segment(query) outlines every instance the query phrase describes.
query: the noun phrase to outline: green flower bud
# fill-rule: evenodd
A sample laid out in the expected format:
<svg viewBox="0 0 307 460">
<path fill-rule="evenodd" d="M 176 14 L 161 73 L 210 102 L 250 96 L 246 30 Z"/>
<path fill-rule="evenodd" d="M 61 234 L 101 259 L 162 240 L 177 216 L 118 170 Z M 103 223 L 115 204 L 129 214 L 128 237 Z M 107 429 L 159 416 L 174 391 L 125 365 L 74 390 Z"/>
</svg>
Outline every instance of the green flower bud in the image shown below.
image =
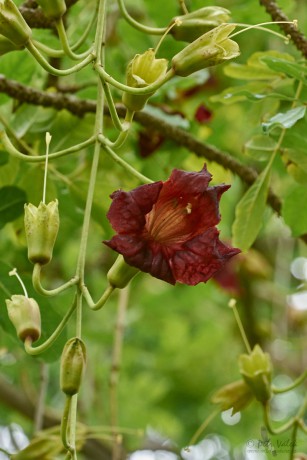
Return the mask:
<svg viewBox="0 0 307 460">
<path fill-rule="evenodd" d="M 20 50 L 24 49 L 24 46 L 17 46 L 4 36 L 0 35 L 0 56 L 12 51 Z"/>
<path fill-rule="evenodd" d="M 172 58 L 172 66 L 175 73 L 177 75 L 185 77 L 199 70 L 222 63 L 239 55 L 240 53 L 238 44 L 232 40 L 227 38 L 230 33 L 234 30 L 236 26 L 231 24 L 221 24 L 221 25 L 209 31 L 187 46 Z"/>
<path fill-rule="evenodd" d="M 62 391 L 67 395 L 71 396 L 78 393 L 81 383 L 86 361 L 86 349 L 84 344 L 82 340 L 78 338 L 73 338 L 68 340 L 64 347 L 61 358 L 60 379 L 60 386 Z"/>
<path fill-rule="evenodd" d="M 230 18 L 230 11 L 224 8 L 216 6 L 207 6 L 187 14 L 173 18 L 172 23 L 175 22 L 176 25 L 172 27 L 169 33 L 177 40 L 191 42 L 207 32 L 223 23 L 226 23 Z"/>
<path fill-rule="evenodd" d="M 162 78 L 166 74 L 168 63 L 167 59 L 155 59 L 155 51 L 152 49 L 148 49 L 145 53 L 136 55 L 128 65 L 126 77 L 126 85 L 135 88 L 144 88 Z M 125 106 L 132 111 L 139 111 L 144 107 L 147 101 L 154 93 L 154 92 L 144 95 L 138 95 L 130 94 L 124 91 L 122 100 Z"/>
<path fill-rule="evenodd" d="M 227 410 L 232 408 L 232 415 L 233 415 L 248 406 L 254 397 L 253 393 L 247 384 L 243 380 L 239 380 L 231 383 L 224 386 L 214 393 L 211 399 L 212 403 L 221 405 L 221 411 Z"/>
<path fill-rule="evenodd" d="M 19 452 L 10 456 L 11 460 L 43 460 L 52 459 L 62 451 L 63 447 L 59 437 L 57 436 L 48 435 L 48 437 L 44 436 L 40 436 L 33 439 L 29 445 Z"/>
<path fill-rule="evenodd" d="M 31 37 L 32 33 L 31 29 L 27 24 L 17 7 L 12 0 L 0 0 L 0 34 L 4 36 L 8 39 L 15 45 L 18 47 L 26 45 Z"/>
<path fill-rule="evenodd" d="M 32 298 L 25 297 L 24 295 L 13 295 L 10 300 L 8 298 L 6 301 L 8 315 L 12 323 L 16 329 L 17 334 L 19 338 L 24 342 L 27 337 L 31 337 L 33 343 L 40 337 L 41 331 L 41 323 L 40 310 L 38 305 L 36 301 Z"/>
<path fill-rule="evenodd" d="M 119 255 L 107 274 L 108 283 L 115 288 L 121 289 L 127 286 L 130 281 L 139 271 L 138 269 L 126 263 L 122 255 Z"/>
<path fill-rule="evenodd" d="M 47 204 L 41 202 L 37 208 L 32 204 L 25 205 L 25 217 L 24 215 L 25 230 L 28 247 L 28 258 L 33 263 L 38 263 L 42 265 L 49 263 L 52 258 L 52 253 L 59 227 L 58 201 L 54 200 Z"/>
<path fill-rule="evenodd" d="M 268 353 L 264 353 L 259 345 L 256 345 L 250 354 L 242 354 L 239 358 L 239 362 L 240 372 L 244 379 L 251 389 L 258 401 L 265 403 L 271 398 L 272 365 L 270 356 Z"/>
<path fill-rule="evenodd" d="M 42 9 L 46 17 L 47 17 L 51 19 L 58 19 L 62 17 L 65 13 L 66 11 L 66 7 L 65 0 L 36 0 L 38 4 Z"/>
</svg>

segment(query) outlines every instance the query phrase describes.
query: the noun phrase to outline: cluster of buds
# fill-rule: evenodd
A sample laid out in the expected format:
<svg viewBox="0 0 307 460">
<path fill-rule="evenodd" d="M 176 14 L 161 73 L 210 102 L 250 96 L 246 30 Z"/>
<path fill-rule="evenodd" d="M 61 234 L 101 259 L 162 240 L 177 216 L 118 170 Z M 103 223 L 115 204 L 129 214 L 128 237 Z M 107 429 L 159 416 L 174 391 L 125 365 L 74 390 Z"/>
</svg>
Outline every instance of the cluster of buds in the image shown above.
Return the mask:
<svg viewBox="0 0 307 460">
<path fill-rule="evenodd" d="M 86 350 L 85 346 L 83 342 L 80 338 L 75 337 L 67 341 L 64 347 L 61 358 L 60 377 L 60 386 L 62 391 L 68 396 L 72 396 L 78 393 L 81 384 L 82 378 L 84 372 L 86 361 Z"/>
<path fill-rule="evenodd" d="M 54 200 L 46 204 L 42 202 L 37 207 L 32 204 L 25 205 L 25 217 L 24 215 L 25 230 L 28 247 L 28 258 L 33 264 L 38 263 L 41 265 L 45 265 L 51 261 L 53 250 L 59 227 L 59 222 L 58 201 Z"/>
<path fill-rule="evenodd" d="M 41 320 L 40 311 L 39 307 L 37 303 L 33 298 L 29 298 L 23 295 L 13 295 L 11 298 L 6 300 L 8 315 L 17 332 L 17 336 L 24 342 L 29 337 L 33 343 L 38 340 L 41 334 Z"/>
</svg>

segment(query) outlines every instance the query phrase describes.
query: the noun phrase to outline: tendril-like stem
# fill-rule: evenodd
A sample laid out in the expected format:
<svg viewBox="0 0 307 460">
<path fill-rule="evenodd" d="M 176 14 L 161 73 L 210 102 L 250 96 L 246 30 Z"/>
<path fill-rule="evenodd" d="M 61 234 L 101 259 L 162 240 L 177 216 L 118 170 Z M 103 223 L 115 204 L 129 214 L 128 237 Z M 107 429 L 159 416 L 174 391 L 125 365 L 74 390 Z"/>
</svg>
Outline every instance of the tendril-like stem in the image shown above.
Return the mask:
<svg viewBox="0 0 307 460">
<path fill-rule="evenodd" d="M 123 16 L 128 23 L 133 27 L 138 30 L 147 34 L 156 35 L 161 35 L 165 32 L 166 28 L 158 28 L 146 26 L 140 23 L 133 18 L 131 16 L 128 12 L 125 6 L 124 1 L 125 0 L 118 0 L 118 2 L 119 8 Z"/>
<path fill-rule="evenodd" d="M 35 356 L 40 354 L 47 350 L 57 339 L 61 333 L 68 322 L 71 316 L 75 310 L 77 305 L 77 300 L 76 295 L 71 306 L 62 319 L 60 323 L 53 333 L 44 343 L 35 347 L 32 346 L 32 340 L 29 336 L 24 342 L 25 350 L 28 354 Z"/>
<path fill-rule="evenodd" d="M 32 279 L 33 286 L 37 292 L 43 295 L 48 296 L 54 296 L 75 285 L 79 282 L 79 278 L 76 276 L 72 278 L 67 282 L 60 286 L 54 289 L 50 290 L 48 290 L 42 287 L 40 278 L 42 267 L 38 262 L 34 266 L 33 270 Z"/>
</svg>

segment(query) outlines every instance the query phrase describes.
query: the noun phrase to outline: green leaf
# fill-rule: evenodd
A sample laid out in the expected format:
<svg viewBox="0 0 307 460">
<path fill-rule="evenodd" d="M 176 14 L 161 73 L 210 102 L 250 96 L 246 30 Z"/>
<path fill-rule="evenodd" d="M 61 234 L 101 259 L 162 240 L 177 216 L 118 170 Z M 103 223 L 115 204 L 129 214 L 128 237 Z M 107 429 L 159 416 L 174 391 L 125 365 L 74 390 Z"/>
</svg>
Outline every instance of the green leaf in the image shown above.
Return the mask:
<svg viewBox="0 0 307 460">
<path fill-rule="evenodd" d="M 265 123 L 262 123 L 262 127 L 264 132 L 269 132 L 276 128 L 282 128 L 286 129 L 290 128 L 295 125 L 297 121 L 301 119 L 305 116 L 306 108 L 305 106 L 300 106 L 293 109 L 291 109 L 284 113 L 279 113 L 275 115 L 269 120 Z"/>
<path fill-rule="evenodd" d="M 291 228 L 292 234 L 296 237 L 301 235 L 307 233 L 307 215 L 306 211 L 307 193 L 307 187 L 302 185 L 296 185 L 285 198 L 282 207 L 282 215 L 284 219 L 286 224 Z"/>
<path fill-rule="evenodd" d="M 0 166 L 2 166 L 8 163 L 9 158 L 9 154 L 5 151 L 1 149 L 0 150 Z"/>
<path fill-rule="evenodd" d="M 267 135 L 257 134 L 244 144 L 244 153 L 250 157 L 258 161 L 264 160 L 268 160 L 268 155 L 272 153 L 276 147 L 276 142 L 271 138 Z"/>
<path fill-rule="evenodd" d="M 307 172 L 307 152 L 299 149 L 294 149 L 290 148 L 292 149 L 286 149 L 285 154 L 289 160 L 297 165 L 301 169 L 306 172 Z"/>
<path fill-rule="evenodd" d="M 240 248 L 243 251 L 247 251 L 254 242 L 261 228 L 263 220 L 263 215 L 265 211 L 267 197 L 270 178 L 270 165 L 268 165 L 264 171 L 259 175 L 257 179 L 242 198 L 236 208 L 236 215 L 232 230 L 233 230 L 233 245 Z"/>
<path fill-rule="evenodd" d="M 282 72 L 288 76 L 293 77 L 306 83 L 307 81 L 307 67 L 287 60 L 272 56 L 265 56 L 260 59 L 271 69 L 277 72 Z"/>
<path fill-rule="evenodd" d="M 282 75 L 283 71 L 269 68 L 264 61 L 266 58 L 271 60 L 276 59 L 283 59 L 284 62 L 293 61 L 293 57 L 285 53 L 281 53 L 274 51 L 269 51 L 265 52 L 256 52 L 248 59 L 246 64 L 231 63 L 225 67 L 224 71 L 227 76 L 238 79 L 253 80 L 261 80 L 276 79 Z"/>
<path fill-rule="evenodd" d="M 5 186 L 0 189 L 0 229 L 7 223 L 13 221 L 17 218 L 22 214 L 24 209 L 24 205 L 27 201 L 27 197 L 25 191 L 17 187 L 13 186 Z"/>
<path fill-rule="evenodd" d="M 231 87 L 226 89 L 220 93 L 211 97 L 210 100 L 214 102 L 219 102 L 225 104 L 231 104 L 235 102 L 247 100 L 253 102 L 257 102 L 262 100 L 266 98 L 272 98 L 280 100 L 293 101 L 294 99 L 293 97 L 283 93 L 279 92 L 272 91 L 272 87 L 267 85 L 267 83 L 259 82 L 251 82 L 241 86 Z"/>
</svg>

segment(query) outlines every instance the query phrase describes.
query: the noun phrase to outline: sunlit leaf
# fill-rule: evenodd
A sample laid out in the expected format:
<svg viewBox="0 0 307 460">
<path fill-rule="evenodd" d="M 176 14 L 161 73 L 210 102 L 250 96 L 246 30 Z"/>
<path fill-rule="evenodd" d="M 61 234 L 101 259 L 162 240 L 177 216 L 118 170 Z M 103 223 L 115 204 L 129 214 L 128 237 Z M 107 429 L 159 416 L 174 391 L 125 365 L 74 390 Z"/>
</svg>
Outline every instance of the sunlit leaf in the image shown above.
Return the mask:
<svg viewBox="0 0 307 460">
<path fill-rule="evenodd" d="M 275 128 L 282 128 L 286 129 L 290 128 L 295 125 L 296 122 L 301 119 L 305 116 L 306 108 L 305 106 L 298 106 L 298 107 L 291 109 L 286 112 L 274 115 L 271 119 L 264 123 L 262 123 L 262 127 L 264 132 L 269 132 Z"/>
<path fill-rule="evenodd" d="M 272 56 L 265 56 L 260 59 L 271 69 L 277 72 L 282 72 L 288 76 L 293 77 L 304 82 L 307 82 L 307 67 L 294 62 L 290 62 L 287 60 Z"/>
</svg>

